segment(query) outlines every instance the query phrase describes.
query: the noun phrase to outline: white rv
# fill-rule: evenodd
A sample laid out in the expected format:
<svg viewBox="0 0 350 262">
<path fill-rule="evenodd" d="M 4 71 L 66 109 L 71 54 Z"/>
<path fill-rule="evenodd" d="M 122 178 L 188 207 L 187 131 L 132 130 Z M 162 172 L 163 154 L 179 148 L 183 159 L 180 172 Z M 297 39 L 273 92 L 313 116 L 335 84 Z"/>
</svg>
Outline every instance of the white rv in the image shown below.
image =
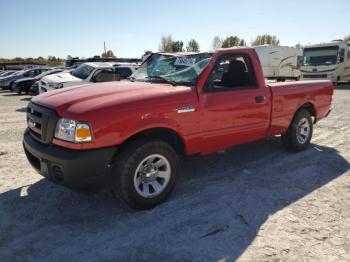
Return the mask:
<svg viewBox="0 0 350 262">
<path fill-rule="evenodd" d="M 303 80 L 320 79 L 328 79 L 335 83 L 341 81 L 350 81 L 350 42 L 346 43 L 346 42 L 339 40 L 328 43 L 307 46 L 304 48 L 303 57 L 301 68 L 302 78 Z"/>
<path fill-rule="evenodd" d="M 300 60 L 302 55 L 302 51 L 296 48 L 284 46 L 261 45 L 253 47 L 256 51 L 260 59 L 263 71 L 264 77 L 269 80 L 284 81 L 288 79 L 294 80 L 298 80 L 300 76 Z"/>
</svg>

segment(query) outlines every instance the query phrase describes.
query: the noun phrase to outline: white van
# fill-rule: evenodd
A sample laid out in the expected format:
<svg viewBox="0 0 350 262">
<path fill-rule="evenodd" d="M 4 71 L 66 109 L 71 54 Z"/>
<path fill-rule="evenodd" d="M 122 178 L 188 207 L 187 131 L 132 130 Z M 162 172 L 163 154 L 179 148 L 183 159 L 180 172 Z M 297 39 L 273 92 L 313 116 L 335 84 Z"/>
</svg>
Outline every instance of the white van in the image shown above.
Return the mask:
<svg viewBox="0 0 350 262">
<path fill-rule="evenodd" d="M 39 83 L 39 92 L 42 93 L 57 89 L 76 85 L 80 85 L 91 82 L 98 82 L 119 81 L 127 78 L 137 70 L 138 64 L 122 63 L 114 63 L 94 62 L 82 64 L 75 69 L 69 72 L 64 72 L 47 76 L 41 79 Z"/>
</svg>

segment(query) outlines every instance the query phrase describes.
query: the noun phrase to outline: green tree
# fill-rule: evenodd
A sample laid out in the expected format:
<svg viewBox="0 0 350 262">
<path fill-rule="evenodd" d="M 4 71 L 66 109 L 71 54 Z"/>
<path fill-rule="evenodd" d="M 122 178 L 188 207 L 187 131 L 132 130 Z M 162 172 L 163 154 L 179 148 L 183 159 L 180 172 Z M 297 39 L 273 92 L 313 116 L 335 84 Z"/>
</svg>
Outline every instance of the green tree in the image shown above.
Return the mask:
<svg viewBox="0 0 350 262">
<path fill-rule="evenodd" d="M 252 46 L 265 45 L 272 45 L 279 46 L 280 44 L 280 42 L 278 38 L 274 35 L 265 34 L 263 35 L 258 35 L 255 40 L 251 43 Z"/>
<path fill-rule="evenodd" d="M 200 47 L 198 42 L 194 39 L 191 39 L 188 43 L 186 47 L 187 52 L 198 52 L 200 51 Z"/>
<path fill-rule="evenodd" d="M 146 56 L 152 54 L 153 52 L 149 50 L 147 50 L 145 51 L 143 56 Z"/>
<path fill-rule="evenodd" d="M 172 43 L 172 52 L 182 52 L 184 51 L 183 47 L 184 43 L 181 41 L 176 41 Z"/>
<path fill-rule="evenodd" d="M 235 36 L 230 36 L 225 39 L 224 39 L 222 44 L 222 48 L 227 48 L 237 46 L 246 46 L 246 41 L 245 43 L 244 39 L 240 39 L 239 37 Z"/>
</svg>

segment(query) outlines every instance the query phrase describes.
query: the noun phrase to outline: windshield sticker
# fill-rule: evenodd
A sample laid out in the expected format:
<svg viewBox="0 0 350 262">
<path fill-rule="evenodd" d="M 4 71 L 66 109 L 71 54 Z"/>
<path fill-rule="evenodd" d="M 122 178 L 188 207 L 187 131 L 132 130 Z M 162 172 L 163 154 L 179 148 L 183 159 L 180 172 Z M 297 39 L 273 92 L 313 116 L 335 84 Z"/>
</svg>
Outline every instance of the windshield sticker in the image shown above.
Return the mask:
<svg viewBox="0 0 350 262">
<path fill-rule="evenodd" d="M 177 58 L 174 64 L 176 66 L 191 66 L 195 64 L 196 60 L 196 58 L 194 57 L 177 57 Z"/>
</svg>

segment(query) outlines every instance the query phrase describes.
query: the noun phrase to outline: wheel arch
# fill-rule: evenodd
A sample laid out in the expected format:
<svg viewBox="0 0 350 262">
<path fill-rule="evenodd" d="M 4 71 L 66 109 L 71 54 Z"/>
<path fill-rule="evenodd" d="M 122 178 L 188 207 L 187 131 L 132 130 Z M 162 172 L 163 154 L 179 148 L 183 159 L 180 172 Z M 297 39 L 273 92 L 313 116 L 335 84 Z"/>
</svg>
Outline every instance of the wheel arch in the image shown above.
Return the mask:
<svg viewBox="0 0 350 262">
<path fill-rule="evenodd" d="M 135 140 L 145 138 L 153 138 L 163 140 L 163 141 L 168 143 L 175 149 L 178 154 L 185 156 L 187 151 L 186 148 L 186 144 L 184 139 L 179 133 L 172 129 L 167 127 L 151 127 L 153 128 L 149 128 L 142 130 L 141 130 L 133 134 L 125 140 L 124 141 L 121 145 L 121 146 Z"/>
<path fill-rule="evenodd" d="M 313 120 L 314 124 L 315 124 L 317 120 L 317 111 L 315 105 L 311 102 L 306 102 L 298 108 L 295 113 L 293 117 L 293 119 L 294 119 L 297 113 L 301 110 L 307 110 L 310 114 L 313 118 L 314 116 L 314 122 Z"/>
</svg>

